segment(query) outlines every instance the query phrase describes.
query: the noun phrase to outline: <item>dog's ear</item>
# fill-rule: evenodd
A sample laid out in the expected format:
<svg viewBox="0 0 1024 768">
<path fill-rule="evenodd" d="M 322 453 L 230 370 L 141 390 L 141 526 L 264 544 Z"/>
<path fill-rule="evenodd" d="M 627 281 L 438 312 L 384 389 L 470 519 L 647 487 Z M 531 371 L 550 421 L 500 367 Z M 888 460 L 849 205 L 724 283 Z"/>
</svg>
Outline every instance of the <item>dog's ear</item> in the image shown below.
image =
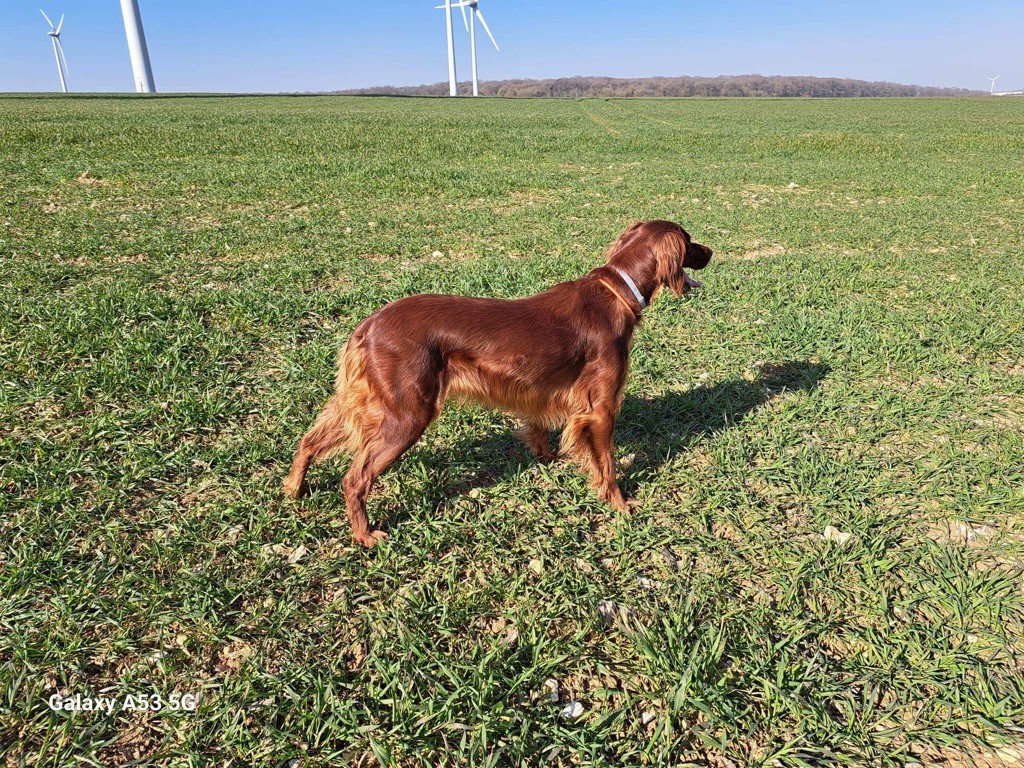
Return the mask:
<svg viewBox="0 0 1024 768">
<path fill-rule="evenodd" d="M 659 285 L 667 285 L 677 297 L 681 296 L 686 289 L 686 282 L 684 266 L 689 246 L 688 238 L 682 230 L 676 231 L 670 230 L 662 233 L 653 246 L 653 250 L 656 260 L 656 280 Z"/>
</svg>

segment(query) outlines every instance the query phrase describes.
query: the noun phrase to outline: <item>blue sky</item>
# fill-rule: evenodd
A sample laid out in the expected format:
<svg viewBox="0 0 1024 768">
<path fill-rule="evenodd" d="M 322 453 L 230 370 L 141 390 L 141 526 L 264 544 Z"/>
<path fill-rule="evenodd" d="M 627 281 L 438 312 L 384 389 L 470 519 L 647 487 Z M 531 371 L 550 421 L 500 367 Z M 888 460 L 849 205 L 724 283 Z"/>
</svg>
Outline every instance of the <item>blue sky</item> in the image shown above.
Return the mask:
<svg viewBox="0 0 1024 768">
<path fill-rule="evenodd" d="M 913 2 L 862 0 L 858 2 L 728 2 L 572 0 L 480 0 L 480 6 L 502 48 L 500 54 L 480 39 L 480 79 L 585 75 L 633 76 L 745 74 L 801 74 L 987 89 L 987 76 L 1001 75 L 998 88 L 1024 89 L 1024 4 L 1019 0 L 995 2 Z M 433 8 L 440 0 L 401 0 L 360 2 L 239 0 L 139 0 L 158 91 L 248 92 L 317 91 L 388 84 L 411 85 L 447 79 L 443 12 Z M 46 91 L 60 89 L 40 5 L 56 21 L 62 12 L 67 15 L 62 37 L 70 69 L 69 88 L 79 91 L 128 91 L 134 88 L 118 0 L 0 0 L 0 91 Z M 459 80 L 468 79 L 468 37 L 458 22 Z"/>
</svg>

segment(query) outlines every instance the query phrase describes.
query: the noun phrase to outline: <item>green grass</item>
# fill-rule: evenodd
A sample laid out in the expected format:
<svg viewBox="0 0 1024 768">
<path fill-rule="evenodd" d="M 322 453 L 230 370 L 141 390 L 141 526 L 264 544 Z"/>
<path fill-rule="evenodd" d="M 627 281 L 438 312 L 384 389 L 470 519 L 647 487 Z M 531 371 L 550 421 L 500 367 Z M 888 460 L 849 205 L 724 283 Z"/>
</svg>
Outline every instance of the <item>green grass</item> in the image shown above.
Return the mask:
<svg viewBox="0 0 1024 768">
<path fill-rule="evenodd" d="M 7 98 L 0 99 L 0 738 L 8 765 L 153 765 L 897 765 L 1021 748 L 1024 719 L 1024 299 L 1024 102 L 1017 100 L 448 100 L 361 98 Z M 628 517 L 601 505 L 573 467 L 536 465 L 510 435 L 506 416 L 452 406 L 371 495 L 370 513 L 393 537 L 371 553 L 352 546 L 338 488 L 343 462 L 314 469 L 309 499 L 291 503 L 278 490 L 297 441 L 329 393 L 336 351 L 359 320 L 391 299 L 422 291 L 516 297 L 588 271 L 627 223 L 647 217 L 673 218 L 717 252 L 695 297 L 658 299 L 638 334 L 617 440 L 625 487 L 642 505 Z M 52 694 L 201 694 L 198 712 L 53 714 L 45 703 Z M 822 539 L 827 525 L 854 536 L 844 544 Z M 575 722 L 558 714 L 573 699 L 586 708 Z"/>
</svg>

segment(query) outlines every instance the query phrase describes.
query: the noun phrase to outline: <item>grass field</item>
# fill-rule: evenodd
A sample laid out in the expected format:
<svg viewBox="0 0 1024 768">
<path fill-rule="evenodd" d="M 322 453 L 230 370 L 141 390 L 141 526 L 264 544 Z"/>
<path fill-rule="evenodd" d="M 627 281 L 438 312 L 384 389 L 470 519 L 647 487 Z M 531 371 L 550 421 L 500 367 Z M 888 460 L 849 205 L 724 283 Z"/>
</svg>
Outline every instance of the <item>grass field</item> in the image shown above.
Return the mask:
<svg viewBox="0 0 1024 768">
<path fill-rule="evenodd" d="M 0 99 L 0 742 L 8 766 L 127 765 L 686 765 L 740 766 L 1018 764 L 1024 763 L 1024 100 L 569 100 L 529 101 L 356 98 L 4 98 Z M 336 351 L 359 320 L 388 301 L 419 291 L 519 297 L 590 270 L 624 226 L 639 218 L 673 218 L 717 252 L 697 296 L 658 299 L 638 333 L 617 439 L 623 486 L 641 505 L 628 517 L 601 505 L 572 466 L 536 464 L 511 436 L 506 416 L 453 406 L 371 495 L 370 514 L 392 538 L 370 553 L 352 545 L 338 488 L 344 462 L 314 468 L 309 499 L 288 502 L 279 489 L 296 443 L 329 393 Z M 46 701 L 53 696 L 200 695 L 197 711 L 52 712 Z"/>
</svg>

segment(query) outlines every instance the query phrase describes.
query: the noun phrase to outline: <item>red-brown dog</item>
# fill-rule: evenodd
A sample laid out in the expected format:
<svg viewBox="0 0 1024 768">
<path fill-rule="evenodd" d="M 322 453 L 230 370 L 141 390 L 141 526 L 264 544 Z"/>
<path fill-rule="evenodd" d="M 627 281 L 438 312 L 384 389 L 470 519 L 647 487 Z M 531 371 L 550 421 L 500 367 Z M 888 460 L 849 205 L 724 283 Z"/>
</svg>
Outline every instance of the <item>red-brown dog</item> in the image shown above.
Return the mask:
<svg viewBox="0 0 1024 768">
<path fill-rule="evenodd" d="M 626 381 L 631 338 L 645 307 L 665 285 L 678 296 L 697 284 L 683 268 L 704 269 L 712 256 L 711 249 L 693 242 L 680 225 L 667 221 L 645 221 L 630 226 L 609 249 L 607 262 L 576 281 L 561 283 L 538 295 L 512 300 L 423 294 L 394 301 L 365 319 L 355 330 L 339 357 L 334 395 L 300 443 L 283 489 L 294 498 L 305 492 L 305 475 L 311 463 L 345 450 L 353 459 L 342 484 L 355 540 L 368 548 L 387 535 L 369 527 L 365 502 L 374 481 L 423 435 L 450 395 L 518 415 L 525 422 L 517 435 L 540 459 L 553 459 L 548 430 L 563 428 L 560 453 L 577 459 L 588 469 L 599 496 L 621 512 L 629 507 L 615 480 L 613 433 Z"/>
</svg>

